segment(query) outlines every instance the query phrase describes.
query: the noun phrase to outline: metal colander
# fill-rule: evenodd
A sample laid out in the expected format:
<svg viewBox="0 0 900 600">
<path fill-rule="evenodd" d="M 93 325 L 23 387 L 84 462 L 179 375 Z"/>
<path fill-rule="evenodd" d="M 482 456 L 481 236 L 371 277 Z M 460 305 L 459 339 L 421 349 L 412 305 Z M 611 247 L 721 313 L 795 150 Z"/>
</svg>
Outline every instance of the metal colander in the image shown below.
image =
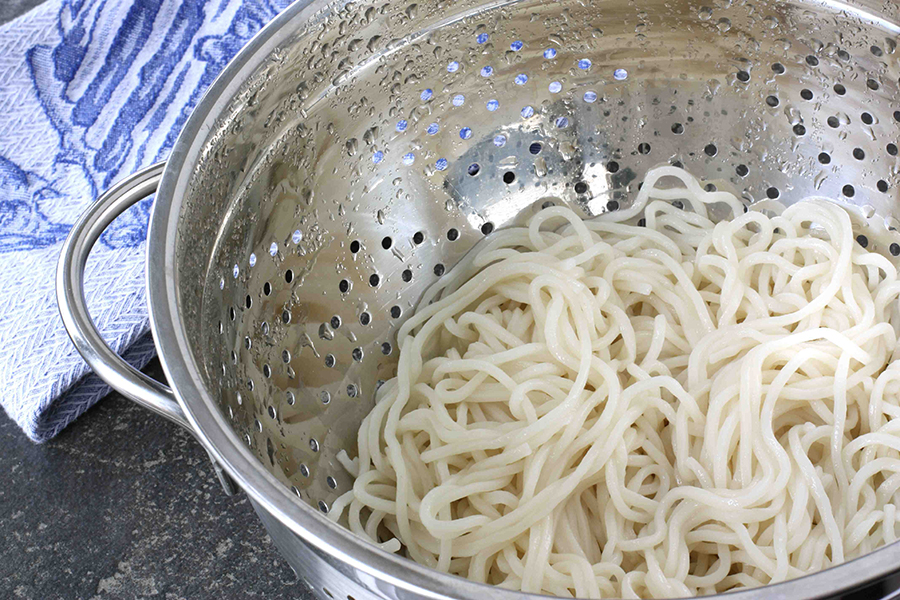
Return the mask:
<svg viewBox="0 0 900 600">
<path fill-rule="evenodd" d="M 363 1 L 341 5 L 302 1 L 260 35 L 225 74 L 185 130 L 164 177 L 152 223 L 149 261 L 151 310 L 164 364 L 187 414 L 208 446 L 217 446 L 198 413 L 192 391 L 218 402 L 217 424 L 224 420 L 259 463 L 299 498 L 324 513 L 353 484 L 336 455 L 356 455 L 357 428 L 373 404 L 376 387 L 396 373 L 396 333 L 426 289 L 486 234 L 524 220 L 549 202 L 569 206 L 585 217 L 627 208 L 648 169 L 663 164 L 674 164 L 750 203 L 768 198 L 790 203 L 811 195 L 831 196 L 859 206 L 878 234 L 865 241 L 875 251 L 900 255 L 900 235 L 896 231 L 900 129 L 900 63 L 897 48 L 900 7 L 891 0 L 759 0 L 433 1 L 407 2 Z M 413 572 L 391 573 L 391 584 L 351 567 L 321 540 L 338 536 L 322 521 L 314 550 L 294 562 L 320 593 L 375 597 L 400 597 L 395 585 Z M 291 510 L 283 504 L 260 512 L 269 527 Z M 301 552 L 302 542 L 274 536 L 285 554 Z"/>
<path fill-rule="evenodd" d="M 648 169 L 663 163 L 676 164 L 749 202 L 772 197 L 789 203 L 816 194 L 849 200 L 885 217 L 896 211 L 899 126 L 897 28 L 860 10 L 837 13 L 833 2 L 543 2 L 355 4 L 316 24 L 274 55 L 259 77 L 236 97 L 240 120 L 222 119 L 217 139 L 192 181 L 198 209 L 215 197 L 230 199 L 210 234 L 186 243 L 184 255 L 203 254 L 196 280 L 205 282 L 194 323 L 208 385 L 238 433 L 272 473 L 322 512 L 353 483 L 335 457 L 342 449 L 355 456 L 358 425 L 371 408 L 378 383 L 393 376 L 397 359 L 395 333 L 427 287 L 491 230 L 521 221 L 549 202 L 568 205 L 587 217 L 628 206 Z"/>
</svg>

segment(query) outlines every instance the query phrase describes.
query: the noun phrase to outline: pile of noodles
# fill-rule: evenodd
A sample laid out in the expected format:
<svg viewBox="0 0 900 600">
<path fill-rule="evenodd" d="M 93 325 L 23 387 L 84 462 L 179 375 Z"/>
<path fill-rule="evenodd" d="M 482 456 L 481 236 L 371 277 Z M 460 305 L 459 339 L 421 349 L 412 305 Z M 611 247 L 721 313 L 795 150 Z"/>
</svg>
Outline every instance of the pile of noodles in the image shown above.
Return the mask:
<svg viewBox="0 0 900 600">
<path fill-rule="evenodd" d="M 859 556 L 896 539 L 900 471 L 900 366 L 893 362 L 897 340 L 899 277 L 892 261 L 857 244 L 847 210 L 819 198 L 796 203 L 778 214 L 745 209 L 731 193 L 707 191 L 683 170 L 665 167 L 651 171 L 632 209 L 585 221 L 566 208 L 551 207 L 534 214 L 526 227 L 502 230 L 488 237 L 429 292 L 415 315 L 400 329 L 398 374 L 380 389 L 376 405 L 359 430 L 357 459 L 343 461 L 356 477 L 353 489 L 336 501 L 330 515 L 382 547 L 445 572 L 507 588 L 562 596 L 648 598 L 707 594 L 783 581 Z M 730 216 L 716 224 L 708 215 L 713 204 Z"/>
</svg>

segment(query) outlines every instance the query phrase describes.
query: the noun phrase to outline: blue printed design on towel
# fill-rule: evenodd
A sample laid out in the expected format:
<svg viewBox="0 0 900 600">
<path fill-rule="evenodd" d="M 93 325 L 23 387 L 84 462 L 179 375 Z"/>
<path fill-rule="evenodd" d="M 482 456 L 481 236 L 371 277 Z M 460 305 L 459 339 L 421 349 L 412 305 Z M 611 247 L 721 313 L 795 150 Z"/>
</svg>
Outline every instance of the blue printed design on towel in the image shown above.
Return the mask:
<svg viewBox="0 0 900 600">
<path fill-rule="evenodd" d="M 0 155 L 0 187 L 5 193 L 0 199 L 0 252 L 10 250 L 33 249 L 53 245 L 64 239 L 68 232 L 70 226 L 54 222 L 40 209 L 43 202 L 57 200 L 60 196 L 44 179 L 33 173 L 28 173 Z"/>
<path fill-rule="evenodd" d="M 0 355 L 0 378 L 6 385 L 0 404 L 34 441 L 48 440 L 108 391 L 89 371 L 71 345 L 60 323 L 54 300 L 53 282 L 59 245 L 82 211 L 114 182 L 140 168 L 167 157 L 179 133 L 204 91 L 246 42 L 288 4 L 291 0 L 48 0 L 33 11 L 0 27 L 0 214 L 0 252 L 6 268 L 0 270 L 0 337 L 11 341 Z M 117 352 L 127 352 L 139 366 L 152 356 L 152 343 L 148 343 L 143 274 L 144 244 L 153 200 L 143 201 L 114 221 L 93 251 L 103 268 L 88 273 L 86 293 L 95 319 Z"/>
</svg>

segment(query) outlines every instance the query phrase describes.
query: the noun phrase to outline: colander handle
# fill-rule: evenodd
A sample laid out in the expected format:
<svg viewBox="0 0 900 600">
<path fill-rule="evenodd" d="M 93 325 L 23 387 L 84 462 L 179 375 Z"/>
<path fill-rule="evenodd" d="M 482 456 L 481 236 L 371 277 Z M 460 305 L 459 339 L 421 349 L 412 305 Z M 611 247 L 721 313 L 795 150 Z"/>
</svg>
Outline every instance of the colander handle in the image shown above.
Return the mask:
<svg viewBox="0 0 900 600">
<path fill-rule="evenodd" d="M 57 297 L 60 314 L 67 333 L 82 357 L 99 377 L 124 396 L 195 434 L 173 392 L 170 388 L 135 369 L 111 350 L 102 338 L 88 311 L 84 291 L 84 270 L 91 249 L 109 224 L 130 206 L 154 193 L 161 178 L 165 163 L 157 163 L 139 171 L 117 183 L 98 198 L 74 225 L 63 246 L 57 270 Z M 213 459 L 213 466 L 228 496 L 236 492 L 236 485 Z"/>
</svg>

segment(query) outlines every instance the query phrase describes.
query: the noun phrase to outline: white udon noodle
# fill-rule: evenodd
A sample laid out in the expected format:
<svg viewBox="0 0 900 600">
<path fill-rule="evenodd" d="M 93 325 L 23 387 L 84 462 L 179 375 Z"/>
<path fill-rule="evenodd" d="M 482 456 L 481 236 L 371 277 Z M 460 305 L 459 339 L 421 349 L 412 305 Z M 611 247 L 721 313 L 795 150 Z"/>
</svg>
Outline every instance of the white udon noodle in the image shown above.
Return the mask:
<svg viewBox="0 0 900 600">
<path fill-rule="evenodd" d="M 356 477 L 353 489 L 334 502 L 331 518 L 344 517 L 352 531 L 387 549 L 437 569 L 501 587 L 567 597 L 681 597 L 770 584 L 826 568 L 896 540 L 900 474 L 900 366 L 893 361 L 897 339 L 895 309 L 900 288 L 896 268 L 885 256 L 865 250 L 855 241 L 850 216 L 843 208 L 822 199 L 803 200 L 775 216 L 744 208 L 729 192 L 708 192 L 686 171 L 666 166 L 650 172 L 633 209 L 584 221 L 567 208 L 551 207 L 534 214 L 526 227 L 497 231 L 430 290 L 416 314 L 399 330 L 399 374 L 382 386 L 375 406 L 358 431 L 358 460 L 342 459 Z M 707 216 L 712 202 L 729 208 L 735 216 L 716 224 Z M 644 212 L 646 227 L 622 223 Z M 660 188 L 661 181 L 681 181 L 676 188 Z"/>
</svg>

